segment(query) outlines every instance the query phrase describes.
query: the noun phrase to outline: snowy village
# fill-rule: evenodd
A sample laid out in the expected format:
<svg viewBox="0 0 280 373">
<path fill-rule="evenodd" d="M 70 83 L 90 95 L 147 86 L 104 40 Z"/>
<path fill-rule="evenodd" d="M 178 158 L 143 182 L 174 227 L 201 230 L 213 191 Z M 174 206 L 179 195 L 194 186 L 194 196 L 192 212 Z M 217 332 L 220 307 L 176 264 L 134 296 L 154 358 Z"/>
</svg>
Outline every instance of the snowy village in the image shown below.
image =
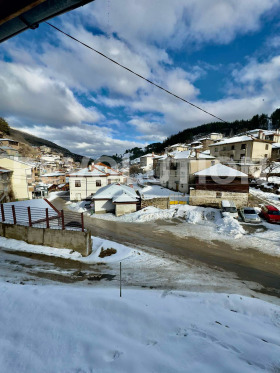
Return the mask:
<svg viewBox="0 0 280 373">
<path fill-rule="evenodd" d="M 280 108 L 279 1 L 253 0 L 251 4 L 196 1 L 188 3 L 134 1 L 130 2 L 102 0 L 72 1 L 28 0 L 23 2 L 12 1 L 1 5 L 0 26 L 0 281 L 1 302 L 0 372 L 6 373 L 179 372 L 280 372 Z"/>
</svg>

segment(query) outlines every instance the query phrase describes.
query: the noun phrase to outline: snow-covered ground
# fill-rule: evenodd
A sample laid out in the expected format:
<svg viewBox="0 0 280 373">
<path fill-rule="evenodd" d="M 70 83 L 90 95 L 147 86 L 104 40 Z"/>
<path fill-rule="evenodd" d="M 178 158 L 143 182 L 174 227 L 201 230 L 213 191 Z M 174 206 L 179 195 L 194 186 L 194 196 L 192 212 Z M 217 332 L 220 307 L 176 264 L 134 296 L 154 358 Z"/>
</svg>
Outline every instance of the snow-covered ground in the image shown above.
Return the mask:
<svg viewBox="0 0 280 373">
<path fill-rule="evenodd" d="M 25 286 L 4 283 L 0 285 L 1 298 L 0 321 L 0 366 L 2 372 L 17 373 L 28 373 L 32 372 L 51 373 L 132 372 L 136 373 L 151 372 L 167 373 L 174 372 L 231 372 L 254 373 L 266 371 L 278 372 L 280 364 L 280 307 L 260 300 L 237 295 L 189 293 L 185 292 L 124 289 L 120 299 L 118 289 L 70 287 L 56 286 Z"/>
<path fill-rule="evenodd" d="M 264 192 L 258 189 L 252 188 L 250 188 L 250 194 L 270 203 L 275 206 L 280 208 L 280 195 L 277 195 L 273 193 L 268 192 Z"/>
<path fill-rule="evenodd" d="M 171 196 L 181 196 L 184 194 L 183 193 L 172 191 L 169 189 L 162 187 L 158 185 L 150 185 L 140 189 L 138 189 L 141 195 L 141 197 L 145 199 L 162 198 L 166 197 L 167 198 Z"/>
<path fill-rule="evenodd" d="M 92 254 L 86 257 L 82 257 L 80 253 L 64 248 L 66 249 L 55 248 L 46 246 L 36 245 L 32 245 L 22 241 L 0 237 L 0 247 L 6 249 L 10 251 L 19 251 L 40 254 L 79 261 L 90 264 L 95 263 L 104 262 L 102 263 L 111 262 L 118 262 L 132 255 L 136 255 L 137 251 L 129 247 L 115 242 L 102 239 L 98 237 L 92 237 Z M 107 250 L 105 249 L 112 248 L 116 250 L 116 254 L 102 258 L 98 257 L 102 249 Z"/>
</svg>

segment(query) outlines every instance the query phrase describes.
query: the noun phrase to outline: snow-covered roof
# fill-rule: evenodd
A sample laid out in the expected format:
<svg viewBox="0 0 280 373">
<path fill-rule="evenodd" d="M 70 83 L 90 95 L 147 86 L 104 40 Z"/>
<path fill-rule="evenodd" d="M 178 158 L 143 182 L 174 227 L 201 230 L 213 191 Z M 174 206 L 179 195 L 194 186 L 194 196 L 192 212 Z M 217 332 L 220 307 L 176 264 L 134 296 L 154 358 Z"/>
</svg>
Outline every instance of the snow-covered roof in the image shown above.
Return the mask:
<svg viewBox="0 0 280 373">
<path fill-rule="evenodd" d="M 239 142 L 253 141 L 254 139 L 250 136 L 245 135 L 241 136 L 237 136 L 217 142 L 208 146 L 212 147 L 214 146 L 227 144 Z"/>
<path fill-rule="evenodd" d="M 109 167 L 107 167 L 104 165 L 94 165 L 92 170 L 89 170 L 89 168 L 85 168 L 75 172 L 72 173 L 68 176 L 90 176 L 94 177 L 99 176 L 107 176 L 105 175 L 117 176 L 121 175 L 121 173 Z"/>
<path fill-rule="evenodd" d="M 103 187 L 98 190 L 95 194 L 93 198 L 94 200 L 105 199 L 112 199 L 113 202 L 135 202 L 137 201 L 139 197 L 136 193 L 134 189 L 125 185 L 122 185 L 114 183 Z"/>
<path fill-rule="evenodd" d="M 200 176 L 211 176 L 230 177 L 248 177 L 248 175 L 244 173 L 232 168 L 219 163 L 203 170 L 197 172 L 193 175 Z"/>
<path fill-rule="evenodd" d="M 173 157 L 172 158 L 177 160 L 182 159 L 195 159 L 196 157 L 196 152 L 192 150 L 178 151 L 171 152 L 160 157 L 160 159 L 165 159 L 169 156 Z M 203 152 L 199 152 L 199 156 L 198 154 L 199 159 L 214 159 L 216 158 L 212 156 Z"/>
<path fill-rule="evenodd" d="M 65 176 L 65 173 L 59 172 L 55 172 L 57 173 L 52 173 L 42 174 L 41 177 L 54 177 L 61 176 Z"/>
<path fill-rule="evenodd" d="M 14 172 L 12 170 L 6 169 L 1 167 L 0 169 L 0 173 L 5 173 Z"/>
<path fill-rule="evenodd" d="M 150 153 L 147 153 L 149 154 L 146 154 L 140 157 L 141 158 L 147 157 L 158 158 L 161 156 Z"/>
<path fill-rule="evenodd" d="M 273 143 L 272 146 L 272 148 L 280 148 L 280 143 Z"/>
<path fill-rule="evenodd" d="M 10 141 L 16 143 L 17 143 L 19 142 L 11 139 L 5 138 L 0 138 L 0 142 L 3 141 Z"/>
</svg>

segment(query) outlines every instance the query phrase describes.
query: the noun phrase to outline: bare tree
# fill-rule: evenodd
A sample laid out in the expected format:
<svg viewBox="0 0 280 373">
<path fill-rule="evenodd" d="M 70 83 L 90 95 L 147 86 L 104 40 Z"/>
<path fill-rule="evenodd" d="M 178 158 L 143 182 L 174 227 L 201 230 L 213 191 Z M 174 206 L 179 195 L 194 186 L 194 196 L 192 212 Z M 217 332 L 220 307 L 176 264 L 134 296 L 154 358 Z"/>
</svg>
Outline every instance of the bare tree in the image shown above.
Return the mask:
<svg viewBox="0 0 280 373">
<path fill-rule="evenodd" d="M 278 162 L 273 161 L 272 159 L 268 159 L 264 165 L 263 168 L 263 173 L 265 174 L 266 180 L 267 182 L 271 175 L 275 173 L 276 169 L 280 168 L 280 163 Z"/>
</svg>

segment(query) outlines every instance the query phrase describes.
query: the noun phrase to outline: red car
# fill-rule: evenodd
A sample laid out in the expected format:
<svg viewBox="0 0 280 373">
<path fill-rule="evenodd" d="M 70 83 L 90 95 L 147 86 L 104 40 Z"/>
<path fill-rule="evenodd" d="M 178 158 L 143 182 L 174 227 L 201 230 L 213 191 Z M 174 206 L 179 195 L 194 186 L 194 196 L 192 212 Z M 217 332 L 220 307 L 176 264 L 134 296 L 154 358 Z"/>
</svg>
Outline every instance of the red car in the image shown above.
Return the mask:
<svg viewBox="0 0 280 373">
<path fill-rule="evenodd" d="M 261 211 L 260 216 L 262 217 L 270 223 L 279 223 L 280 225 L 280 211 L 275 207 L 271 205 L 265 205 L 267 206 L 263 206 Z"/>
</svg>

